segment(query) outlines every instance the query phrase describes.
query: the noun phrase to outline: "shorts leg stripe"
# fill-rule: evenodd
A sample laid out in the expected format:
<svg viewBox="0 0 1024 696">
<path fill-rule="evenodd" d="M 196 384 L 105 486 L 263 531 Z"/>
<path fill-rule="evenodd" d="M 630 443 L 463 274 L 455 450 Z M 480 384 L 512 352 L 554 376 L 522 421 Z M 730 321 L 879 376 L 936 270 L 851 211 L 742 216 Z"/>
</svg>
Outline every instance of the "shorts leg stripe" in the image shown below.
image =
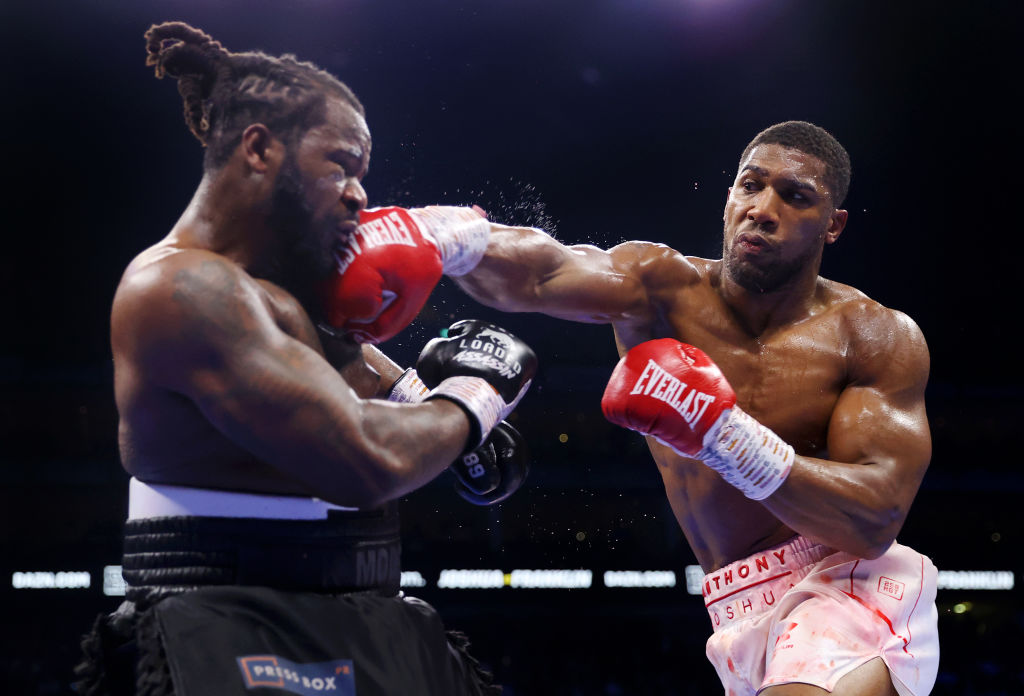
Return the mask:
<svg viewBox="0 0 1024 696">
<path fill-rule="evenodd" d="M 911 619 L 919 604 L 924 588 L 924 557 L 920 558 L 921 573 L 920 571 L 919 589 L 918 596 L 911 611 L 908 615 L 906 624 L 907 628 L 908 639 L 903 649 L 909 654 L 908 647 L 913 638 L 910 626 Z"/>
</svg>

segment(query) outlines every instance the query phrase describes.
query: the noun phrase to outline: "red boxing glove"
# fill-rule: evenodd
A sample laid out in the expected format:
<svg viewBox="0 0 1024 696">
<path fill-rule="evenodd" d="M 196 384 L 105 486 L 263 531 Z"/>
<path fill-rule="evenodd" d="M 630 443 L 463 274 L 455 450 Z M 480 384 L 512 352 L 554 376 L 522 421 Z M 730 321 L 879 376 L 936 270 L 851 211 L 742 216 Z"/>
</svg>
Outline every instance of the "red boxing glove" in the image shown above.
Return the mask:
<svg viewBox="0 0 1024 696">
<path fill-rule="evenodd" d="M 602 409 L 608 421 L 653 437 L 681 455 L 702 461 L 750 498 L 760 500 L 774 492 L 790 473 L 794 456 L 793 448 L 737 406 L 735 393 L 718 367 L 702 350 L 672 339 L 658 339 L 639 344 L 628 351 L 615 368 L 602 398 Z"/>
<path fill-rule="evenodd" d="M 442 261 L 436 243 L 424 234 L 406 210 L 396 207 L 361 210 L 359 225 L 346 243 L 335 251 L 337 270 L 322 288 L 327 331 L 343 331 L 361 343 L 378 343 L 389 339 L 408 326 L 420 311 L 442 275 Z"/>
<path fill-rule="evenodd" d="M 735 406 L 735 394 L 720 370 L 707 355 L 695 347 L 667 338 L 642 343 L 629 350 L 615 368 L 602 398 L 602 409 L 607 419 L 613 423 L 652 436 L 684 456 L 695 457 L 703 447 L 704 436 L 723 412 Z"/>
<path fill-rule="evenodd" d="M 410 324 L 423 307 L 443 274 L 459 275 L 469 272 L 477 264 L 486 249 L 491 224 L 473 209 L 448 206 L 429 206 L 424 208 L 406 209 L 394 207 L 368 209 L 360 212 L 360 223 L 351 237 L 335 251 L 337 270 L 321 289 L 326 322 L 321 325 L 327 332 L 345 332 L 361 343 L 378 343 L 388 340 Z"/>
</svg>

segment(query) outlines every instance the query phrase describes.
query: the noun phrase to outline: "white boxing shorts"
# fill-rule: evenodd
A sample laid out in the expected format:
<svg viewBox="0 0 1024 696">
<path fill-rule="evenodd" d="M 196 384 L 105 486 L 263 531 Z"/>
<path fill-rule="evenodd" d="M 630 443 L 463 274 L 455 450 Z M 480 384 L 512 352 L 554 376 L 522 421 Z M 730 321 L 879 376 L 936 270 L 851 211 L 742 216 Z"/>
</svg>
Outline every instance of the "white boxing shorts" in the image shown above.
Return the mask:
<svg viewBox="0 0 1024 696">
<path fill-rule="evenodd" d="M 869 561 L 816 544 L 798 535 L 786 543 L 735 562 L 704 577 L 703 593 L 714 631 L 705 650 L 729 696 L 752 696 L 768 686 L 795 682 L 811 684 L 831 692 L 842 677 L 874 658 L 883 659 L 900 696 L 924 696 L 932 690 L 937 674 L 939 655 L 936 598 L 937 570 L 929 558 L 895 542 L 881 557 Z"/>
</svg>

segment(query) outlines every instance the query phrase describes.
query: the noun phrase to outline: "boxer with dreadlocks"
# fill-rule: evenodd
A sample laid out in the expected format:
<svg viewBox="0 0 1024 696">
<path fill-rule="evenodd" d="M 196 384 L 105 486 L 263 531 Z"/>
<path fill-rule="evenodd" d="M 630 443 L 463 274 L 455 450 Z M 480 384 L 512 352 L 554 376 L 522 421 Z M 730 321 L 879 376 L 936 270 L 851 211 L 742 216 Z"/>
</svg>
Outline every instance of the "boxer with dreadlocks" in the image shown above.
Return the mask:
<svg viewBox="0 0 1024 696">
<path fill-rule="evenodd" d="M 121 463 L 131 476 L 123 562 L 127 599 L 112 615 L 101 616 L 85 641 L 80 694 L 242 694 L 258 686 L 361 694 L 483 694 L 498 690 L 467 652 L 465 638 L 448 635 L 430 605 L 400 596 L 397 500 L 453 466 L 464 496 L 479 504 L 497 503 L 521 484 L 526 464 L 515 433 L 503 421 L 528 388 L 537 360 L 528 346 L 498 327 L 476 321 L 460 321 L 421 352 L 416 371 L 403 371 L 372 346 L 403 328 L 417 308 L 380 298 L 373 317 L 360 316 L 360 331 L 346 325 L 348 293 L 365 289 L 339 269 L 368 274 L 366 265 L 410 245 L 397 243 L 414 238 L 427 275 L 409 280 L 433 285 L 441 272 L 474 267 L 491 227 L 470 209 L 368 210 L 362 181 L 369 168 L 371 141 L 363 107 L 350 89 L 324 70 L 290 56 L 229 52 L 210 36 L 182 22 L 153 25 L 146 34 L 147 64 L 178 82 L 188 126 L 205 147 L 203 175 L 193 198 L 169 233 L 130 261 L 114 296 L 111 324 Z M 358 238 L 365 253 L 341 263 L 339 248 Z"/>
</svg>

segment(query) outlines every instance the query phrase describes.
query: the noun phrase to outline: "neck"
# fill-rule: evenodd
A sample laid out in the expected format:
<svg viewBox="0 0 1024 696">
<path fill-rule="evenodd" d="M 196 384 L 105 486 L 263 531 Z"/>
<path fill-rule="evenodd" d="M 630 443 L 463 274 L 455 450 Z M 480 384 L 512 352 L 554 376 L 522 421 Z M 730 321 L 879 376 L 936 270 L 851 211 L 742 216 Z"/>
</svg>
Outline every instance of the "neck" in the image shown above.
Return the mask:
<svg viewBox="0 0 1024 696">
<path fill-rule="evenodd" d="M 172 230 L 170 237 L 175 245 L 208 250 L 227 257 L 255 275 L 271 253 L 272 231 L 268 225 L 270 198 L 264 190 L 265 182 L 231 172 L 229 164 L 216 173 L 205 173 L 189 204 Z"/>
<path fill-rule="evenodd" d="M 780 326 L 791 323 L 809 314 L 816 294 L 818 279 L 816 264 L 807 267 L 806 272 L 802 272 L 780 287 L 768 292 L 760 292 L 743 287 L 731 278 L 723 263 L 719 261 L 718 290 L 720 295 L 746 330 L 753 336 L 760 336 Z"/>
</svg>

